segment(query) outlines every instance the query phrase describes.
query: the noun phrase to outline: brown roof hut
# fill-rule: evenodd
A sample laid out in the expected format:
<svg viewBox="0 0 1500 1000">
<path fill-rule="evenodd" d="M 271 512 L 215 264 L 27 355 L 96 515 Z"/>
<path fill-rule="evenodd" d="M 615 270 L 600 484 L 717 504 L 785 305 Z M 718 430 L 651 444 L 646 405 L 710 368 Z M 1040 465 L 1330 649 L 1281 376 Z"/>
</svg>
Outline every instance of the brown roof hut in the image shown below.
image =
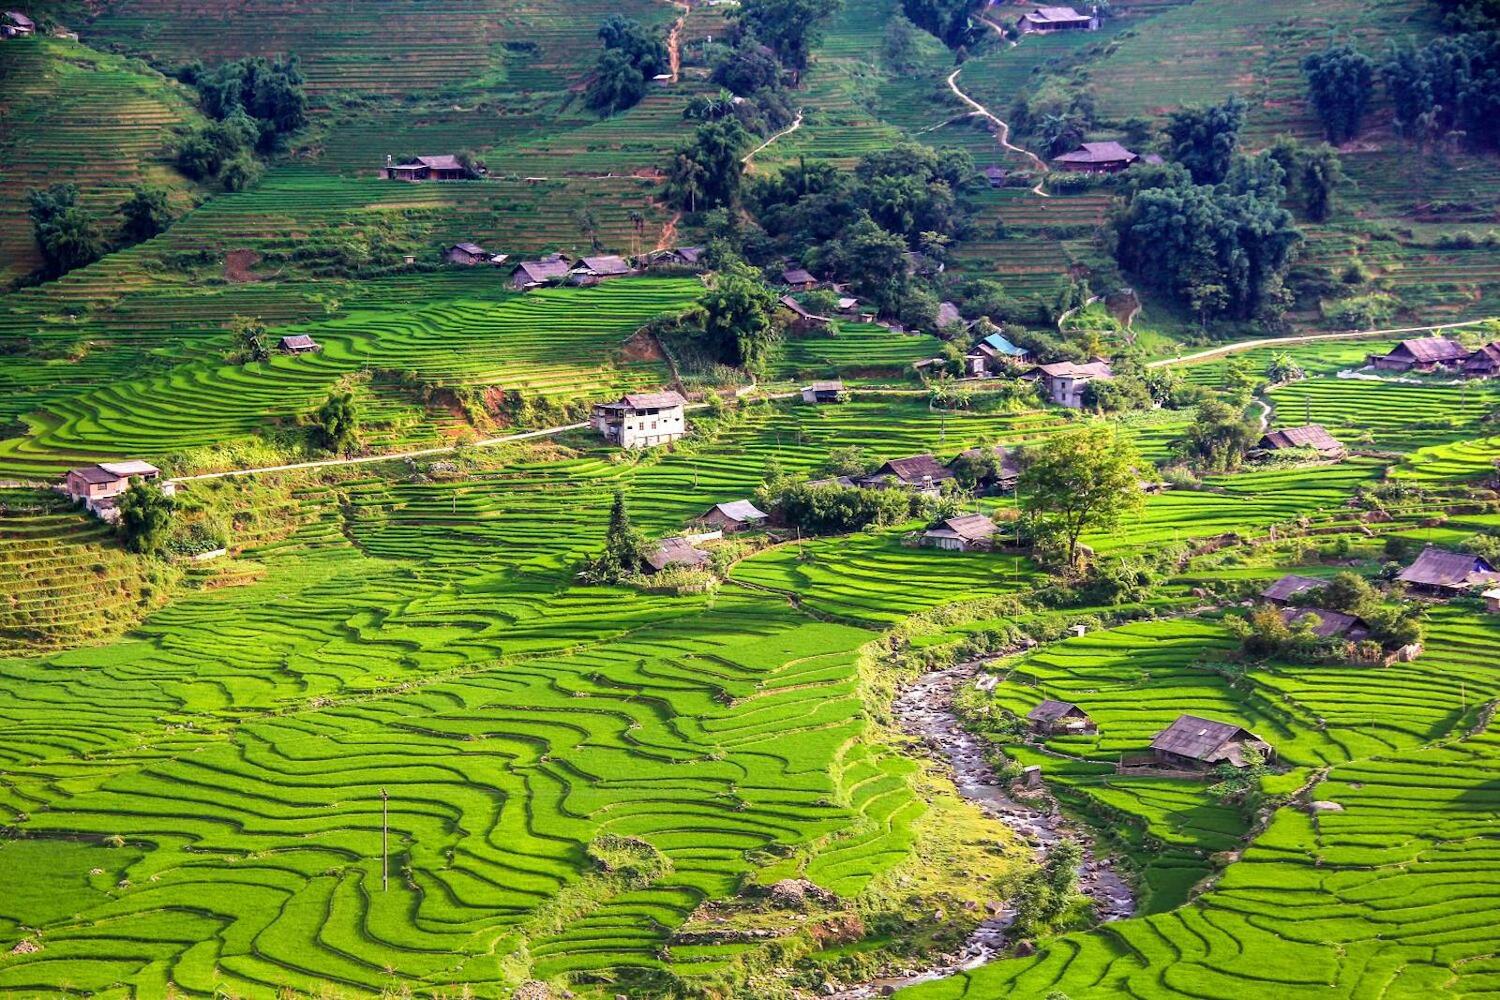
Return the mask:
<svg viewBox="0 0 1500 1000">
<path fill-rule="evenodd" d="M 458 264 L 466 266 L 474 266 L 481 263 L 489 263 L 494 256 L 477 244 L 470 242 L 461 242 L 452 245 L 445 250 L 443 257 L 445 262 Z"/>
<path fill-rule="evenodd" d="M 1045 735 L 1091 733 L 1097 732 L 1097 726 L 1088 714 L 1074 703 L 1049 699 L 1045 700 L 1028 712 L 1026 719 L 1033 731 Z"/>
<path fill-rule="evenodd" d="M 1467 553 L 1454 552 L 1428 547 L 1396 578 L 1416 591 L 1443 596 L 1459 595 L 1479 586 L 1500 582 L 1500 573 L 1483 557 Z"/>
<path fill-rule="evenodd" d="M 529 289 L 565 279 L 570 271 L 569 261 L 560 255 L 554 255 L 538 260 L 521 262 L 512 270 L 512 285 L 518 289 Z"/>
<path fill-rule="evenodd" d="M 921 540 L 924 546 L 955 551 L 974 551 L 991 548 L 1000 529 L 990 517 L 980 514 L 967 514 L 945 519 L 923 533 Z"/>
<path fill-rule="evenodd" d="M 635 272 L 628 263 L 618 255 L 584 256 L 570 273 L 570 280 L 576 284 L 592 284 L 607 280 L 631 275 Z"/>
<path fill-rule="evenodd" d="M 1004 186 L 1007 176 L 1007 171 L 997 165 L 991 164 L 983 169 L 981 173 L 991 188 L 999 188 Z"/>
<path fill-rule="evenodd" d="M 396 165 L 388 155 L 383 172 L 387 179 L 412 182 L 432 180 L 437 181 L 463 180 L 469 177 L 469 172 L 453 154 L 418 156 L 412 161 Z"/>
<path fill-rule="evenodd" d="M 781 273 L 781 282 L 796 291 L 808 291 L 816 287 L 818 281 L 811 273 L 799 266 L 785 268 Z"/>
<path fill-rule="evenodd" d="M 1317 451 L 1320 456 L 1326 458 L 1342 458 L 1347 452 L 1345 447 L 1319 424 L 1285 428 L 1271 432 L 1263 436 L 1258 443 L 1257 448 L 1269 452 L 1292 449 L 1309 448 Z"/>
<path fill-rule="evenodd" d="M 1237 768 L 1246 766 L 1245 750 L 1255 750 L 1268 760 L 1275 753 L 1270 744 L 1245 728 L 1232 724 L 1184 714 L 1154 738 L 1150 746 L 1159 763 L 1165 766 L 1202 770 L 1226 763 Z"/>
<path fill-rule="evenodd" d="M 1002 492 L 1012 492 L 1018 484 L 1021 472 L 1019 460 L 1014 452 L 1003 445 L 995 445 L 992 450 L 998 461 L 993 477 L 986 474 L 979 482 L 978 486 Z M 961 458 L 974 462 L 984 458 L 984 451 L 978 448 L 971 448 L 962 452 L 949 463 L 950 470 Z"/>
<path fill-rule="evenodd" d="M 1464 361 L 1463 368 L 1463 374 L 1468 377 L 1481 378 L 1492 378 L 1500 376 L 1500 341 L 1496 341 L 1479 348 Z"/>
<path fill-rule="evenodd" d="M 1440 336 L 1423 338 L 1404 340 L 1384 356 L 1371 356 L 1368 361 L 1375 369 L 1402 371 L 1431 371 L 1438 367 L 1445 367 L 1461 364 L 1471 353 L 1456 341 Z"/>
<path fill-rule="evenodd" d="M 916 489 L 921 492 L 936 494 L 942 481 L 954 479 L 954 473 L 929 454 L 887 461 L 871 474 L 860 481 L 860 485 L 878 488 L 900 487 Z"/>
<path fill-rule="evenodd" d="M 1281 612 L 1281 617 L 1289 627 L 1296 628 L 1315 616 L 1317 623 L 1313 628 L 1314 635 L 1324 639 L 1345 639 L 1351 642 L 1359 642 L 1369 637 L 1370 631 L 1368 624 L 1357 616 L 1327 609 L 1311 607 L 1286 607 Z"/>
<path fill-rule="evenodd" d="M 1061 30 L 1096 30 L 1099 25 L 1096 15 L 1092 13 L 1084 14 L 1069 6 L 1038 6 L 1020 17 L 1016 23 L 1017 30 L 1023 33 L 1048 33 Z"/>
<path fill-rule="evenodd" d="M 1123 171 L 1140 159 L 1139 155 L 1115 141 L 1082 143 L 1078 149 L 1055 157 L 1053 161 L 1066 171 L 1096 173 L 1111 173 Z"/>
<path fill-rule="evenodd" d="M 1293 574 L 1289 574 L 1282 577 L 1261 592 L 1260 597 L 1275 605 L 1284 606 L 1289 604 L 1294 596 L 1300 593 L 1323 588 L 1329 584 L 1327 580 Z"/>
<path fill-rule="evenodd" d="M 36 28 L 35 23 L 32 19 L 18 11 L 6 11 L 0 18 L 0 36 L 7 37 L 20 37 L 34 35 Z"/>
<path fill-rule="evenodd" d="M 709 561 L 709 554 L 694 547 L 687 538 L 675 537 L 662 540 L 645 555 L 646 570 L 651 573 L 661 572 L 671 567 L 700 567 Z"/>
<path fill-rule="evenodd" d="M 779 304 L 793 314 L 794 318 L 792 322 L 793 328 L 800 331 L 805 331 L 829 326 L 832 321 L 829 317 L 820 316 L 811 312 L 791 295 L 785 295 L 779 298 Z"/>
<path fill-rule="evenodd" d="M 317 352 L 322 348 L 310 335 L 293 335 L 280 338 L 279 347 L 284 352 L 295 355 Z"/>
</svg>

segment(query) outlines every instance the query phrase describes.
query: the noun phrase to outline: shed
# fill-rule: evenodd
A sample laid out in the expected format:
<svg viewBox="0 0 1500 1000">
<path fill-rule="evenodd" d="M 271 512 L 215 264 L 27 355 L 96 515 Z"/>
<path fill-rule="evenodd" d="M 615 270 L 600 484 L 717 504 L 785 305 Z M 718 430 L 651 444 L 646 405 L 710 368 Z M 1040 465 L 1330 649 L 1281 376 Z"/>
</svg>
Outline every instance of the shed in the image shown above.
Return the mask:
<svg viewBox="0 0 1500 1000">
<path fill-rule="evenodd" d="M 682 537 L 676 537 L 662 540 L 645 555 L 646 571 L 653 573 L 662 571 L 672 567 L 700 567 L 709 561 L 709 554 L 697 548 L 687 539 Z"/>
<path fill-rule="evenodd" d="M 1359 642 L 1369 637 L 1370 631 L 1368 624 L 1357 616 L 1327 609 L 1312 607 L 1286 607 L 1281 612 L 1281 617 L 1288 626 L 1297 628 L 1314 615 L 1318 621 L 1312 631 L 1320 638 L 1329 639 L 1334 638 L 1345 639 L 1351 642 Z"/>
<path fill-rule="evenodd" d="M 781 282 L 796 291 L 808 291 L 816 287 L 818 281 L 811 273 L 799 266 L 793 266 L 785 269 L 781 272 Z"/>
<path fill-rule="evenodd" d="M 1260 596 L 1267 601 L 1278 606 L 1287 606 L 1294 596 L 1300 593 L 1323 588 L 1329 584 L 1327 580 L 1293 574 L 1286 574 L 1261 592 Z"/>
<path fill-rule="evenodd" d="M 18 11 L 6 11 L 0 19 L 0 35 L 7 37 L 21 37 L 34 35 L 36 30 L 35 22 L 26 15 Z"/>
<path fill-rule="evenodd" d="M 1342 458 L 1347 452 L 1346 448 L 1323 427 L 1317 423 L 1300 426 L 1285 428 L 1271 432 L 1263 436 L 1258 443 L 1257 448 L 1269 452 L 1307 448 L 1317 451 L 1322 458 Z"/>
<path fill-rule="evenodd" d="M 811 312 L 794 297 L 789 294 L 780 297 L 779 304 L 794 315 L 793 328 L 804 331 L 829 326 L 832 322 L 831 318 L 818 315 Z"/>
<path fill-rule="evenodd" d="M 1038 6 L 1020 17 L 1016 24 L 1018 31 L 1025 33 L 1048 33 L 1061 30 L 1094 30 L 1100 27 L 1096 13 L 1084 14 L 1069 6 Z"/>
<path fill-rule="evenodd" d="M 1029 711 L 1026 718 L 1032 731 L 1046 735 L 1092 733 L 1097 732 L 1097 726 L 1090 716 L 1074 703 L 1047 699 Z"/>
<path fill-rule="evenodd" d="M 445 251 L 443 257 L 445 262 L 469 266 L 491 262 L 493 255 L 477 244 L 470 242 L 461 242 L 449 246 Z"/>
<path fill-rule="evenodd" d="M 973 551 L 991 548 L 999 528 L 992 519 L 982 514 L 967 514 L 945 519 L 923 533 L 921 539 L 924 546 L 957 551 Z"/>
<path fill-rule="evenodd" d="M 993 333 L 977 341 L 966 355 L 973 373 L 998 371 L 1016 364 L 1024 364 L 1029 356 L 1027 351 L 1012 342 L 1001 333 Z"/>
<path fill-rule="evenodd" d="M 1268 761 L 1275 752 L 1268 742 L 1246 729 L 1234 724 L 1183 714 L 1152 740 L 1151 748 L 1159 763 L 1167 766 L 1206 769 L 1225 763 L 1237 768 L 1246 766 L 1245 750 L 1256 750 Z"/>
<path fill-rule="evenodd" d="M 1056 156 L 1053 160 L 1066 171 L 1096 173 L 1111 173 L 1123 171 L 1140 159 L 1139 155 L 1115 141 L 1083 142 L 1078 149 Z"/>
<path fill-rule="evenodd" d="M 394 163 L 391 156 L 387 156 L 385 166 L 382 171 L 387 179 L 413 182 L 429 180 L 439 181 L 450 180 L 461 180 L 469 177 L 469 170 L 452 154 L 418 156 L 412 161 L 398 164 Z"/>
<path fill-rule="evenodd" d="M 1491 613 L 1500 613 L 1500 586 L 1486 591 L 1481 595 L 1485 601 L 1487 611 Z"/>
<path fill-rule="evenodd" d="M 846 391 L 844 383 L 840 380 L 832 380 L 816 381 L 801 389 L 801 396 L 803 401 L 809 403 L 832 403 L 841 401 L 845 396 Z"/>
<path fill-rule="evenodd" d="M 717 503 L 696 520 L 707 527 L 718 529 L 727 534 L 754 527 L 767 521 L 768 515 L 759 509 L 749 500 L 738 500 L 725 503 Z"/>
<path fill-rule="evenodd" d="M 1500 573 L 1483 557 L 1469 553 L 1452 552 L 1428 546 L 1413 563 L 1399 574 L 1397 579 L 1418 591 L 1443 596 L 1456 596 L 1476 587 L 1500 582 Z"/>
<path fill-rule="evenodd" d="M 280 338 L 279 347 L 284 352 L 296 355 L 320 351 L 321 347 L 310 335 L 293 335 Z"/>
<path fill-rule="evenodd" d="M 999 188 L 1004 186 L 1007 176 L 1007 172 L 1002 168 L 997 165 L 991 164 L 983 169 L 981 173 L 988 183 L 991 188 Z"/>
</svg>

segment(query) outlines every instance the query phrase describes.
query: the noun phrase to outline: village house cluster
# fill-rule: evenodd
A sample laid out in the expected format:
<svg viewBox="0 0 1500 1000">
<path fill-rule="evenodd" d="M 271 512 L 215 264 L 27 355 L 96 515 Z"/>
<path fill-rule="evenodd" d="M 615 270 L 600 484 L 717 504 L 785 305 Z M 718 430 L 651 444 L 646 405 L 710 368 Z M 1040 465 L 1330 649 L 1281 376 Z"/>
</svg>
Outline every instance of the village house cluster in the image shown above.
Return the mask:
<svg viewBox="0 0 1500 1000">
<path fill-rule="evenodd" d="M 1380 371 L 1427 373 L 1442 372 L 1473 378 L 1492 378 L 1500 376 L 1500 341 L 1489 343 L 1475 350 L 1471 350 L 1455 340 L 1440 335 L 1422 338 L 1403 340 L 1384 355 L 1371 355 L 1366 359 L 1369 366 Z"/>
</svg>

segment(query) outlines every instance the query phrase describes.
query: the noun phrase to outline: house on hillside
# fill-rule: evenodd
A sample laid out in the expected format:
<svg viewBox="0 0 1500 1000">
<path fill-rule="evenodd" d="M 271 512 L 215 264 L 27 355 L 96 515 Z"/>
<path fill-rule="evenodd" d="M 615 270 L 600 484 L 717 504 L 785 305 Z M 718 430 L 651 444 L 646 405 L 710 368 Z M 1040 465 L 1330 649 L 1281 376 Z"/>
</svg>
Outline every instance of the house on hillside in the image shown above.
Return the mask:
<svg viewBox="0 0 1500 1000">
<path fill-rule="evenodd" d="M 0 18 L 0 37 L 6 38 L 31 36 L 35 34 L 36 26 L 32 19 L 18 11 L 6 11 Z"/>
<path fill-rule="evenodd" d="M 1203 771 L 1225 763 L 1240 769 L 1246 766 L 1245 751 L 1257 751 L 1265 760 L 1270 760 L 1275 752 L 1268 742 L 1245 728 L 1232 724 L 1184 714 L 1154 738 L 1150 746 L 1159 765 Z"/>
<path fill-rule="evenodd" d="M 443 260 L 447 263 L 457 264 L 465 266 L 475 266 L 481 264 L 502 264 L 508 255 L 502 255 L 493 254 L 473 242 L 462 242 L 451 245 L 444 251 Z"/>
<path fill-rule="evenodd" d="M 161 479 L 161 471 L 154 466 L 142 461 L 131 460 L 121 462 L 105 463 L 73 469 L 66 473 L 62 487 L 64 493 L 73 500 L 83 503 L 86 509 L 105 521 L 113 521 L 119 518 L 118 500 L 136 481 L 157 482 L 168 497 L 175 493 L 175 484 Z"/>
<path fill-rule="evenodd" d="M 1126 169 L 1140 159 L 1139 155 L 1115 141 L 1082 143 L 1078 149 L 1057 156 L 1052 160 L 1065 171 L 1093 173 L 1116 173 Z"/>
<path fill-rule="evenodd" d="M 1026 363 L 1029 358 L 1028 351 L 1016 345 L 1000 333 L 993 333 L 976 342 L 965 357 L 966 370 L 971 374 L 978 376 L 1002 371 L 1013 365 Z"/>
<path fill-rule="evenodd" d="M 939 493 L 942 482 L 954 479 L 952 471 L 940 463 L 930 453 L 887 461 L 872 473 L 859 480 L 859 485 L 877 489 L 902 488 L 933 496 Z"/>
<path fill-rule="evenodd" d="M 545 258 L 519 263 L 512 271 L 511 283 L 517 290 L 528 290 L 559 282 L 567 278 L 570 270 L 570 264 L 567 258 L 560 254 L 552 254 Z"/>
<path fill-rule="evenodd" d="M 1481 595 L 1485 602 L 1486 610 L 1490 613 L 1500 613 L 1500 586 L 1486 591 Z"/>
<path fill-rule="evenodd" d="M 629 276 L 637 273 L 622 257 L 611 255 L 581 257 L 579 262 L 569 273 L 569 282 L 576 285 L 590 285 L 617 278 Z"/>
<path fill-rule="evenodd" d="M 1020 463 L 1014 452 L 1002 445 L 995 445 L 992 450 L 998 461 L 992 475 L 984 475 L 977 484 L 980 489 L 988 492 L 1009 493 L 1014 491 L 1018 485 L 1021 473 Z M 950 471 L 961 459 L 976 462 L 984 458 L 983 450 L 973 447 L 962 452 L 949 463 Z"/>
<path fill-rule="evenodd" d="M 1496 341 L 1479 348 L 1465 359 L 1461 371 L 1466 377 L 1477 378 L 1491 378 L 1500 377 L 1500 341 Z"/>
<path fill-rule="evenodd" d="M 1031 33 L 1046 33 L 1069 30 L 1097 30 L 1100 25 L 1096 7 L 1087 14 L 1080 13 L 1072 7 L 1064 6 L 1039 6 L 1022 15 L 1016 22 L 1016 30 L 1022 34 Z"/>
<path fill-rule="evenodd" d="M 1281 429 L 1268 433 L 1261 438 L 1256 447 L 1260 451 L 1270 453 L 1293 449 L 1313 449 L 1321 458 L 1340 459 L 1347 455 L 1347 449 L 1320 425 L 1311 424 Z"/>
<path fill-rule="evenodd" d="M 1377 370 L 1430 372 L 1440 368 L 1458 367 L 1471 353 L 1457 342 L 1441 336 L 1423 338 L 1404 340 L 1385 355 L 1370 355 L 1367 362 Z"/>
<path fill-rule="evenodd" d="M 1059 362 L 1037 366 L 1026 378 L 1041 380 L 1047 399 L 1053 403 L 1070 408 L 1081 408 L 1084 404 L 1085 388 L 1094 381 L 1111 381 L 1114 377 L 1111 366 L 1104 360 L 1096 358 L 1086 363 Z"/>
<path fill-rule="evenodd" d="M 1261 598 L 1274 605 L 1284 607 L 1290 605 L 1293 597 L 1298 594 L 1323 588 L 1329 584 L 1326 580 L 1293 574 L 1289 574 L 1280 578 L 1260 593 Z"/>
<path fill-rule="evenodd" d="M 920 541 L 923 546 L 956 551 L 983 551 L 993 547 L 999 528 L 993 520 L 983 514 L 967 514 L 944 519 L 922 533 Z"/>
<path fill-rule="evenodd" d="M 1004 187 L 1007 176 L 1007 171 L 997 165 L 992 164 L 982 169 L 981 174 L 992 188 L 1000 188 Z"/>
<path fill-rule="evenodd" d="M 779 300 L 780 305 L 792 314 L 792 319 L 789 325 L 794 332 L 808 332 L 829 327 L 833 321 L 828 317 L 817 315 L 811 312 L 794 297 L 790 294 L 782 296 Z"/>
<path fill-rule="evenodd" d="M 1048 699 L 1043 701 L 1028 712 L 1026 719 L 1032 731 L 1040 735 L 1073 735 L 1092 734 L 1097 732 L 1097 725 L 1087 713 L 1074 703 Z"/>
<path fill-rule="evenodd" d="M 684 408 L 686 400 L 676 391 L 651 393 L 627 393 L 617 401 L 594 405 L 590 424 L 608 442 L 626 449 L 649 447 L 670 443 L 686 436 Z"/>
<path fill-rule="evenodd" d="M 278 346 L 281 351 L 288 354 L 297 355 L 319 352 L 322 348 L 310 335 L 292 335 L 280 338 Z"/>
<path fill-rule="evenodd" d="M 1295 631 L 1305 622 L 1315 617 L 1317 623 L 1313 628 L 1314 635 L 1324 639 L 1342 639 L 1351 642 L 1359 642 L 1369 637 L 1370 629 L 1367 623 L 1357 616 L 1327 609 L 1312 607 L 1286 607 L 1280 613 L 1283 621 Z"/>
<path fill-rule="evenodd" d="M 693 568 L 702 566 L 709 562 L 709 554 L 695 547 L 689 539 L 682 537 L 675 537 L 662 540 L 649 550 L 644 556 L 646 572 L 653 574 L 675 567 Z"/>
<path fill-rule="evenodd" d="M 846 391 L 843 381 L 835 380 L 816 381 L 800 390 L 803 402 L 821 404 L 842 402 L 846 397 Z"/>
<path fill-rule="evenodd" d="M 1428 546 L 1415 561 L 1398 575 L 1397 579 L 1416 592 L 1445 597 L 1460 596 L 1478 587 L 1500 582 L 1500 573 L 1483 557 L 1469 553 L 1453 552 Z"/>
<path fill-rule="evenodd" d="M 708 530 L 717 530 L 728 534 L 763 525 L 768 520 L 768 514 L 758 509 L 749 499 L 716 504 L 695 521 Z"/>
<path fill-rule="evenodd" d="M 453 154 L 430 156 L 418 156 L 411 162 L 396 164 L 391 156 L 387 156 L 382 172 L 386 179 L 411 182 L 428 181 L 447 181 L 464 180 L 469 178 L 469 171 Z"/>
<path fill-rule="evenodd" d="M 704 247 L 679 247 L 655 251 L 648 255 L 645 262 L 649 268 L 670 267 L 702 268 Z"/>
<path fill-rule="evenodd" d="M 792 266 L 783 270 L 780 275 L 781 283 L 794 291 L 811 291 L 818 285 L 818 281 L 811 273 L 799 266 Z"/>
</svg>

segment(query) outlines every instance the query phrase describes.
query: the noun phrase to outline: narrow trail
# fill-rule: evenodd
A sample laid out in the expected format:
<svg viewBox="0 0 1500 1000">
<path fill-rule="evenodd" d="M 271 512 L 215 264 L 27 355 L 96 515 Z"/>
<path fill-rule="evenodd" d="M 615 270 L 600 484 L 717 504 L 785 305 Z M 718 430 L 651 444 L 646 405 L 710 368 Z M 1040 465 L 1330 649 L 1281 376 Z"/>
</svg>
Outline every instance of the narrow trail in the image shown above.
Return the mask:
<svg viewBox="0 0 1500 1000">
<path fill-rule="evenodd" d="M 1422 326 L 1289 336 L 1237 342 L 1179 357 L 1148 362 L 1144 367 L 1151 369 L 1191 363 L 1260 348 L 1321 341 L 1371 339 L 1413 333 L 1434 333 L 1441 330 L 1466 328 L 1487 323 L 1489 319 L 1483 319 Z"/>
<path fill-rule="evenodd" d="M 946 82 L 951 91 L 972 110 L 971 115 L 982 117 L 994 123 L 997 127 L 996 137 L 1002 148 L 1022 155 L 1029 159 L 1040 173 L 1045 175 L 1049 169 L 1043 160 L 1031 151 L 1012 144 L 1009 139 L 1010 126 L 987 108 L 964 92 L 956 82 L 962 68 L 958 67 L 950 74 Z M 1032 193 L 1045 198 L 1050 196 L 1043 188 L 1045 176 L 1032 189 Z"/>
<path fill-rule="evenodd" d="M 684 214 L 679 210 L 665 223 L 656 246 L 655 250 L 659 251 L 668 249 L 674 246 L 676 241 L 679 223 Z"/>
<path fill-rule="evenodd" d="M 984 753 L 982 741 L 965 729 L 952 709 L 953 697 L 962 687 L 979 682 L 981 662 L 973 661 L 924 675 L 897 697 L 892 708 L 903 730 L 920 740 L 945 764 L 960 794 L 987 815 L 1009 827 L 1044 860 L 1058 841 L 1072 839 L 1083 845 L 1079 890 L 1094 902 L 1101 922 L 1131 917 L 1137 909 L 1133 891 L 1115 867 L 1111 857 L 1096 853 L 1089 836 L 1063 815 L 1052 798 L 1044 795 L 1035 807 L 1014 801 Z M 1008 932 L 1016 914 L 999 900 L 990 905 L 989 915 L 966 940 L 957 954 L 933 955 L 927 968 L 902 970 L 901 975 L 850 986 L 828 995 L 835 1000 L 867 1000 L 907 986 L 955 975 L 992 961 L 1009 945 Z"/>
<path fill-rule="evenodd" d="M 804 110 L 799 108 L 791 125 L 786 129 L 774 134 L 741 159 L 742 166 L 751 169 L 751 161 L 755 156 L 778 140 L 793 133 L 801 128 L 804 118 Z"/>
<path fill-rule="evenodd" d="M 680 34 L 691 11 L 689 3 L 673 0 L 673 5 L 678 7 L 682 12 L 675 22 L 670 30 L 666 41 L 669 58 L 669 70 L 671 83 L 678 83 L 680 78 L 681 56 Z"/>
</svg>

